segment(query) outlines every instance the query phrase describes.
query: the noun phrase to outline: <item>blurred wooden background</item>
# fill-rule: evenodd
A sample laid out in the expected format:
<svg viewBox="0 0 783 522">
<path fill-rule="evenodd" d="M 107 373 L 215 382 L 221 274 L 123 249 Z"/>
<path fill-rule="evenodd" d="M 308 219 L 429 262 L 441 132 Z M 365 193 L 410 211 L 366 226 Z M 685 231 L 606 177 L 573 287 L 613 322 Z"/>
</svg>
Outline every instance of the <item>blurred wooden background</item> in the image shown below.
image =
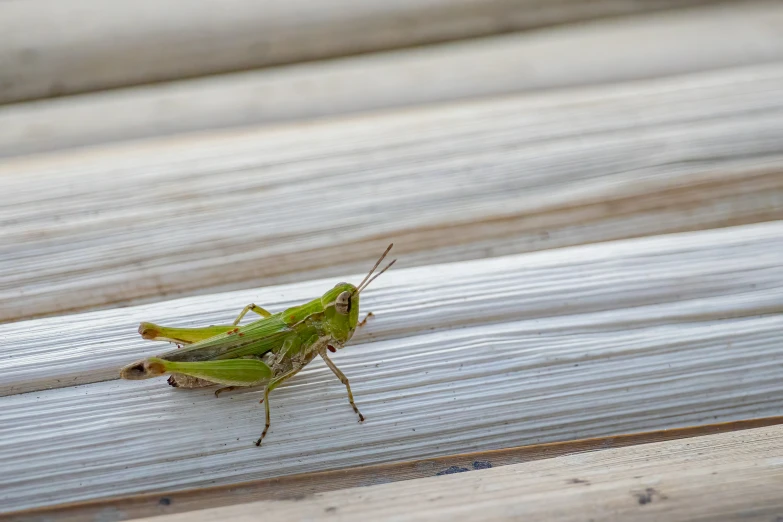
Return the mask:
<svg viewBox="0 0 783 522">
<path fill-rule="evenodd" d="M 438 470 L 399 474 L 387 466 L 437 459 L 461 469 L 453 454 L 474 454 L 558 444 L 583 452 L 585 439 L 612 440 L 622 434 L 639 434 L 636 444 L 688 434 L 728 441 L 722 473 L 741 465 L 739 435 L 713 435 L 710 426 L 772 425 L 783 411 L 783 8 L 781 2 L 458 0 L 375 2 L 301 0 L 285 2 L 147 0 L 132 3 L 28 0 L 0 2 L 0 423 L 0 513 L 23 520 L 124 519 L 250 500 L 280 501 L 262 494 L 267 480 L 302 477 L 317 492 L 332 489 L 314 475 L 375 465 L 346 487 L 423 477 Z M 334 361 L 346 372 L 368 422 L 357 425 L 339 382 L 318 362 L 272 396 L 272 429 L 262 449 L 251 446 L 264 416 L 255 391 L 215 399 L 210 391 L 174 391 L 162 381 L 117 381 L 119 366 L 167 348 L 138 338 L 139 320 L 190 326 L 225 322 L 251 301 L 274 311 L 320 294 L 339 280 L 357 280 L 391 240 L 399 263 L 368 290 L 362 306 L 377 316 Z M 426 520 L 461 513 L 401 503 Z M 749 479 L 768 486 L 783 469 L 771 463 Z M 486 480 L 518 487 L 508 501 L 523 499 L 527 486 L 488 472 Z M 230 494 L 199 495 L 200 488 L 237 486 Z M 753 449 L 763 461 L 774 426 Z M 127 495 L 146 495 L 143 509 L 131 509 Z M 740 513 L 749 495 L 727 498 Z M 441 486 L 435 479 L 420 486 L 436 495 Z M 759 492 L 758 502 L 773 509 L 776 503 Z"/>
</svg>

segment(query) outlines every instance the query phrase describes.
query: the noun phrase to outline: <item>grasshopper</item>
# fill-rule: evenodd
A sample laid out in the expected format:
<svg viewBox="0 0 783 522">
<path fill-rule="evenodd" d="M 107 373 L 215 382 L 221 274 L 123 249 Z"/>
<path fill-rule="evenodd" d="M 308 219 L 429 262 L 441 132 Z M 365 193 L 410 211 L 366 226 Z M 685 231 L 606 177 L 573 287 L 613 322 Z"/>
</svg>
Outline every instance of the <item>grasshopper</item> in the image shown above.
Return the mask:
<svg viewBox="0 0 783 522">
<path fill-rule="evenodd" d="M 359 322 L 359 295 L 373 281 L 394 264 L 394 260 L 373 276 L 374 272 L 392 248 L 391 243 L 358 287 L 348 283 L 340 283 L 319 297 L 307 303 L 273 314 L 254 304 L 247 305 L 231 325 L 220 325 L 201 328 L 181 328 L 165 327 L 145 322 L 140 325 L 139 332 L 144 339 L 166 341 L 185 347 L 135 362 L 121 369 L 120 375 L 122 379 L 139 380 L 170 374 L 168 383 L 174 387 L 195 388 L 217 385 L 225 386 L 215 391 L 215 395 L 241 387 L 247 388 L 264 386 L 262 402 L 265 408 L 265 426 L 255 445 L 260 446 L 270 427 L 269 393 L 295 375 L 317 356 L 321 357 L 334 374 L 346 386 L 349 402 L 361 423 L 365 419 L 356 406 L 348 379 L 327 356 L 327 351 L 334 352 L 351 339 L 356 329 L 364 325 L 372 312 Z M 263 318 L 243 326 L 238 326 L 243 317 L 252 311 Z"/>
</svg>

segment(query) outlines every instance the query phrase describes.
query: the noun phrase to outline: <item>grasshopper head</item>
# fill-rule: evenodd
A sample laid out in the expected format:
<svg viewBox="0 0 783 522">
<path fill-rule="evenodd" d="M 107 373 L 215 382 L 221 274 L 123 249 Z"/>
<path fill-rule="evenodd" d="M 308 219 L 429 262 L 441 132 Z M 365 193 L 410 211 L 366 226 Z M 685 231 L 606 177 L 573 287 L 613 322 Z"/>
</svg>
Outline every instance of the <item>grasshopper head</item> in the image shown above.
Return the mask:
<svg viewBox="0 0 783 522">
<path fill-rule="evenodd" d="M 393 246 L 391 243 L 361 283 L 357 286 L 347 283 L 340 283 L 323 295 L 321 299 L 325 315 L 325 324 L 331 336 L 342 345 L 351 338 L 358 324 L 359 312 L 359 297 L 361 292 L 376 278 L 394 264 L 395 259 L 373 277 L 370 277 Z"/>
<path fill-rule="evenodd" d="M 340 283 L 324 294 L 321 299 L 324 308 L 325 316 L 325 323 L 331 335 L 334 339 L 343 343 L 350 339 L 358 323 L 359 309 L 359 295 L 355 286 L 348 283 Z"/>
</svg>

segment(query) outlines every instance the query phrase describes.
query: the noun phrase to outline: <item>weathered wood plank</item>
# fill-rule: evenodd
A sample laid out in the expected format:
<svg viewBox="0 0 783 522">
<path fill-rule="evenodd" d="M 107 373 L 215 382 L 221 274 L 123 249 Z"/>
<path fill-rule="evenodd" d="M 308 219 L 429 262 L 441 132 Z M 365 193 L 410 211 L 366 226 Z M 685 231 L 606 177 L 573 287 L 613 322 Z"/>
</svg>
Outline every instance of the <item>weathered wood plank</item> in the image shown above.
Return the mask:
<svg viewBox="0 0 783 522">
<path fill-rule="evenodd" d="M 0 33 L 3 37 L 0 53 L 0 103 L 204 75 L 237 70 L 465 38 L 593 18 L 708 3 L 704 0 L 597 0 L 587 3 L 577 0 L 544 1 L 540 0 L 399 0 L 393 3 L 350 0 L 303 0 L 284 2 L 249 0 L 225 0 L 195 3 L 185 0 L 137 0 L 133 4 L 95 0 L 28 0 L 21 2 L 0 2 Z"/>
<path fill-rule="evenodd" d="M 310 63 L 117 90 L 0 107 L 0 157 L 176 133 L 331 116 L 339 114 L 548 89 L 633 80 L 783 60 L 783 5 L 765 1 L 728 3 L 629 18 L 613 18 L 543 30 Z M 587 10 L 599 5 L 593 2 L 584 4 Z"/>
<path fill-rule="evenodd" d="M 445 521 L 489 520 L 516 521 L 522 519 L 576 521 L 594 520 L 617 521 L 750 521 L 767 522 L 780 519 L 783 507 L 783 427 L 766 428 L 575 455 L 465 473 L 317 494 L 301 500 L 267 501 L 144 519 L 153 522 L 256 521 L 262 513 L 264 519 L 364 521 L 368 520 Z"/>
<path fill-rule="evenodd" d="M 783 362 L 783 291 L 783 222 L 678 235 L 633 240 L 446 265 L 389 271 L 367 295 L 365 306 L 379 315 L 358 343 L 335 355 L 335 360 L 350 378 L 357 400 L 368 420 L 359 426 L 346 402 L 343 387 L 324 366 L 315 363 L 272 397 L 273 427 L 262 449 L 251 445 L 262 423 L 257 393 L 248 392 L 215 399 L 210 390 L 178 391 L 157 380 L 144 382 L 112 381 L 0 397 L 0 456 L 5 472 L 0 478 L 0 509 L 7 510 L 132 493 L 178 489 L 466 452 L 769 416 L 781 414 L 780 366 Z M 39 385 L 60 375 L 90 376 L 155 349 L 130 340 L 140 308 L 73 316 L 73 330 L 65 317 L 37 320 L 48 337 L 21 342 L 33 321 L 3 325 L 3 380 L 25 375 Z M 177 317 L 213 323 L 212 311 L 235 309 L 256 298 L 239 294 L 198 298 L 172 303 L 166 320 L 181 324 Z M 314 292 L 313 282 L 297 287 L 270 289 L 266 295 L 289 299 Z"/>
<path fill-rule="evenodd" d="M 783 221 L 707 232 L 585 246 L 489 260 L 389 271 L 364 294 L 362 310 L 373 310 L 377 317 L 355 335 L 353 342 L 411 339 L 438 330 L 480 325 L 490 332 L 496 326 L 515 324 L 523 331 L 583 327 L 586 313 L 595 324 L 628 324 L 654 326 L 671 321 L 706 320 L 752 316 L 781 310 L 781 295 L 777 295 L 783 276 L 781 261 L 783 241 Z M 153 304 L 0 325 L 2 375 L 0 396 L 116 379 L 118 368 L 142 356 L 152 356 L 169 346 L 142 340 L 135 330 L 141 321 L 188 326 L 229 323 L 244 305 L 254 301 L 271 310 L 281 310 L 315 297 L 334 285 L 332 279 L 182 299 Z M 358 281 L 362 274 L 340 278 Z"/>
<path fill-rule="evenodd" d="M 581 91 L 499 99 L 377 116 L 167 140 L 77 153 L 5 161 L 0 170 L 0 320 L 6 321 L 175 296 L 266 285 L 362 271 L 390 239 L 398 243 L 401 266 L 470 259 L 623 238 L 783 219 L 783 63 L 763 67 Z"/>
<path fill-rule="evenodd" d="M 127 520 L 164 514 L 178 513 L 263 500 L 297 500 L 321 492 L 429 477 L 532 461 L 579 453 L 638 445 L 783 424 L 783 416 L 766 418 L 615 436 L 536 445 L 446 456 L 407 462 L 366 466 L 332 471 L 311 473 L 218 486 L 171 492 L 166 491 L 90 502 L 62 504 L 39 509 L 19 511 L 0 516 L 0 522 L 79 522 L 87 520 L 104 521 L 110 516 L 113 521 Z"/>
</svg>

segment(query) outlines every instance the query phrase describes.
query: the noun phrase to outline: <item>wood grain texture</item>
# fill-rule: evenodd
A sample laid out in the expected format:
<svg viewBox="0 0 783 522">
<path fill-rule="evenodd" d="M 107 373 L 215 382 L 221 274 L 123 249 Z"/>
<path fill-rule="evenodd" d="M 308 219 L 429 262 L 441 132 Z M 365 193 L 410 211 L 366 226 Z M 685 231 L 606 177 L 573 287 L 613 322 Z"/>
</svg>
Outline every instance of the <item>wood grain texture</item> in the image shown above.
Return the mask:
<svg viewBox="0 0 783 522">
<path fill-rule="evenodd" d="M 142 519 L 151 522 L 205 522 L 231 520 L 242 522 L 263 519 L 291 520 L 394 521 L 454 521 L 481 520 L 514 521 L 525 519 L 575 521 L 595 520 L 618 521 L 751 521 L 766 522 L 778 520 L 783 512 L 783 428 L 775 426 L 766 428 L 568 456 L 458 474 L 317 494 L 301 500 L 259 502 L 194 512 Z"/>
<path fill-rule="evenodd" d="M 271 397 L 273 427 L 262 448 L 251 445 L 262 424 L 257 391 L 215 398 L 210 390 L 173 390 L 162 381 L 109 381 L 12 395 L 0 398 L 0 458 L 6 472 L 0 479 L 0 509 L 8 510 L 135 493 L 188 488 L 473 451 L 780 415 L 783 312 L 783 222 L 764 224 L 561 249 L 516 256 L 390 271 L 368 292 L 363 308 L 379 314 L 355 344 L 333 358 L 349 377 L 358 403 L 369 420 L 358 426 L 340 384 L 324 365 L 315 363 Z M 81 379 L 109 378 L 121 363 L 162 349 L 134 338 L 136 322 L 142 318 L 177 324 L 207 324 L 232 315 L 248 301 L 276 304 L 314 294 L 326 281 L 286 287 L 193 298 L 169 303 L 3 325 L 3 385 L 62 386 Z"/>
<path fill-rule="evenodd" d="M 435 267 L 431 266 L 388 272 L 363 297 L 362 310 L 373 310 L 377 317 L 355 335 L 353 342 L 380 341 L 419 342 L 415 337 L 454 327 L 480 326 L 487 330 L 513 323 L 515 328 L 555 328 L 588 324 L 584 314 L 599 314 L 588 319 L 652 326 L 674 320 L 709 320 L 756 315 L 780 311 L 781 252 L 783 220 L 774 223 L 641 240 L 593 245 Z M 183 326 L 230 323 L 245 304 L 256 302 L 271 310 L 281 310 L 319 295 L 334 285 L 334 278 L 302 283 L 189 298 L 146 305 L 0 325 L 0 335 L 3 341 L 0 395 L 11 395 L 118 378 L 117 369 L 136 358 L 157 354 L 168 345 L 141 340 L 135 329 L 141 320 Z M 362 273 L 338 279 L 358 281 Z"/>
<path fill-rule="evenodd" d="M 586 3 L 579 0 L 404 0 L 391 3 L 354 0 L 300 0 L 285 2 L 246 0 L 212 0 L 195 4 L 186 0 L 139 0 L 132 4 L 94 0 L 30 0 L 0 2 L 0 32 L 4 39 L 0 51 L 0 103 L 46 97 L 295 62 L 486 35 L 605 16 L 650 11 L 668 7 L 704 4 L 705 0 L 599 0 Z"/>
<path fill-rule="evenodd" d="M 783 63 L 686 77 L 533 96 L 512 97 L 332 121 L 186 137 L 83 152 L 10 160 L 0 165 L 0 193 L 5 194 L 0 219 L 0 320 L 7 321 L 85 309 L 138 303 L 160 298 L 244 288 L 364 271 L 391 239 L 399 244 L 400 267 L 472 259 L 630 237 L 783 219 Z"/>
<path fill-rule="evenodd" d="M 579 453 L 631 446 L 783 424 L 783 416 L 765 418 L 591 439 L 544 444 L 448 456 L 398 463 L 365 466 L 332 471 L 309 473 L 276 478 L 172 492 L 167 491 L 88 502 L 61 504 L 44 508 L 0 514 L 0 522 L 79 522 L 87 520 L 102 522 L 110 518 L 114 521 L 127 520 L 164 514 L 179 513 L 264 500 L 300 500 L 316 493 L 435 476 L 439 476 Z"/>
<path fill-rule="evenodd" d="M 137 87 L 0 107 L 0 157 L 124 140 L 245 125 L 262 124 L 511 93 L 633 80 L 783 60 L 783 6 L 778 2 L 761 1 L 710 5 L 698 9 L 667 11 L 635 17 L 612 18 L 536 31 L 316 62 Z M 588 3 L 589 9 L 604 4 Z"/>
<path fill-rule="evenodd" d="M 329 487 L 392 481 L 361 466 L 386 466 L 398 478 L 475 466 L 465 455 L 492 454 L 504 463 L 653 439 L 650 433 L 703 433 L 715 426 L 761 425 L 783 415 L 783 171 L 783 12 L 779 3 L 755 1 L 620 22 L 609 35 L 610 22 L 226 76 L 96 95 L 91 115 L 118 119 L 71 132 L 66 126 L 44 139 L 50 117 L 79 121 L 79 98 L 0 108 L 0 141 L 12 155 L 43 149 L 65 136 L 65 147 L 174 133 L 135 142 L 9 158 L 0 170 L 0 512 L 78 502 L 107 502 L 94 515 L 103 522 L 120 514 L 107 499 L 170 492 L 169 504 L 205 488 L 255 499 L 261 484 L 289 484 L 263 491 L 272 497 L 323 492 L 329 473 L 340 475 Z M 304 0 L 274 6 L 240 0 L 185 5 L 182 0 L 116 5 L 91 0 L 0 2 L 0 94 L 32 98 L 458 39 L 672 5 L 669 0 L 579 2 L 467 0 L 385 4 Z M 427 483 L 426 508 L 407 501 L 416 485 L 369 494 L 346 491 L 339 506 L 321 498 L 273 504 L 270 513 L 356 517 L 367 499 L 376 518 L 397 516 L 400 505 L 422 516 L 557 517 L 569 503 L 583 505 L 572 513 L 648 518 L 780 517 L 780 429 L 736 437 L 601 457 L 579 455 L 469 483 Z M 391 240 L 401 262 L 363 294 L 363 309 L 377 316 L 335 360 L 348 376 L 367 421 L 358 426 L 339 381 L 318 361 L 271 396 L 272 429 L 261 449 L 252 445 L 263 424 L 258 390 L 214 397 L 211 390 L 175 390 L 162 379 L 140 382 L 117 381 L 119 366 L 170 347 L 141 340 L 135 330 L 140 320 L 187 326 L 228 322 L 249 301 L 276 310 L 319 294 L 339 280 L 357 280 Z M 399 78 L 359 96 L 357 77 Z M 179 110 L 190 114 L 175 125 L 148 130 Z M 174 97 L 184 104 L 172 113 L 159 109 Z M 310 99 L 292 119 L 292 100 Z M 645 77 L 696 71 L 700 73 L 662 79 Z M 454 494 L 471 503 L 467 510 L 454 505 Z M 550 53 L 548 68 L 530 58 Z M 601 53 L 611 39 L 620 51 Z M 225 510 L 197 515 L 222 519 Z M 583 469 L 587 478 L 561 475 Z"/>
</svg>

